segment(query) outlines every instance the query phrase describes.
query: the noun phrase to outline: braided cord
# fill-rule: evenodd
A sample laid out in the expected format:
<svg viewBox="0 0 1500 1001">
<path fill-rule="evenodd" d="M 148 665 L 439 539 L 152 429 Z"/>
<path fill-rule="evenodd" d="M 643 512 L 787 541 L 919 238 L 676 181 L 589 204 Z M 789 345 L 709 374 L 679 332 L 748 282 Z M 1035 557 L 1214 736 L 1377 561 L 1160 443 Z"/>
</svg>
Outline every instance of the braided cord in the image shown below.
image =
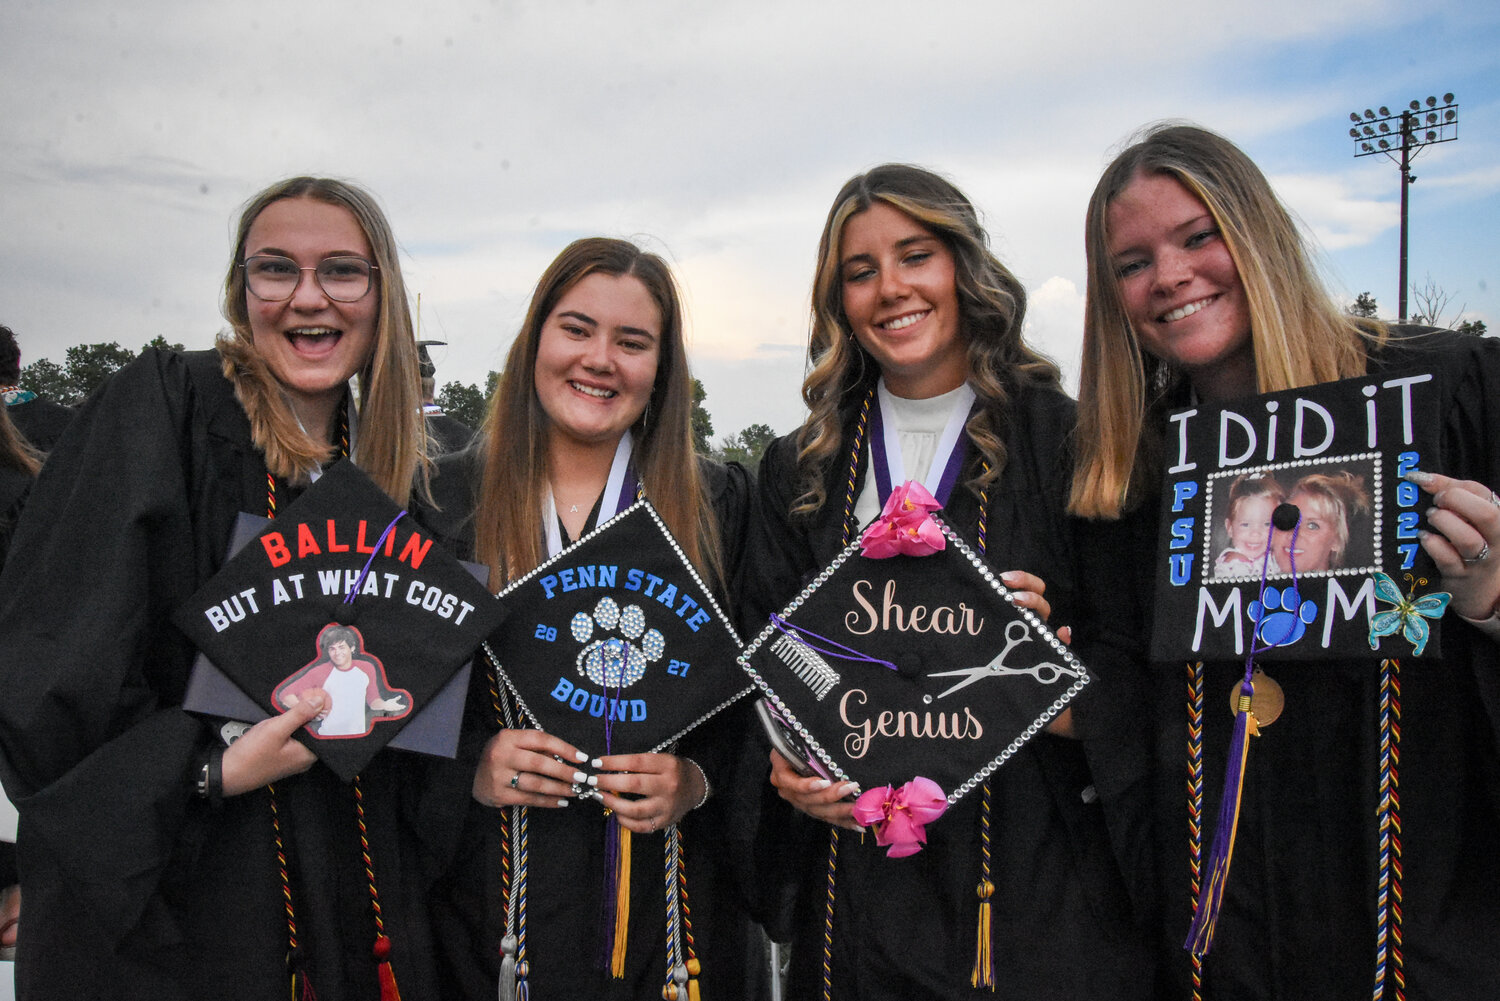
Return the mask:
<svg viewBox="0 0 1500 1001">
<path fill-rule="evenodd" d="M 1383 1001 L 1388 980 L 1393 983 L 1395 1001 L 1405 1001 L 1405 986 L 1402 948 L 1401 831 L 1399 805 L 1400 717 L 1400 660 L 1389 658 L 1381 661 L 1379 732 L 1380 739 L 1379 784 L 1380 800 L 1377 813 L 1379 839 L 1376 964 L 1373 992 L 1373 1001 Z"/>
<path fill-rule="evenodd" d="M 1195 914 L 1200 893 L 1202 864 L 1203 759 L 1204 665 L 1202 661 L 1187 663 L 1188 680 L 1187 789 L 1189 873 L 1190 879 L 1191 913 Z M 1202 957 L 1191 950 L 1193 1001 L 1202 1001 Z"/>
</svg>

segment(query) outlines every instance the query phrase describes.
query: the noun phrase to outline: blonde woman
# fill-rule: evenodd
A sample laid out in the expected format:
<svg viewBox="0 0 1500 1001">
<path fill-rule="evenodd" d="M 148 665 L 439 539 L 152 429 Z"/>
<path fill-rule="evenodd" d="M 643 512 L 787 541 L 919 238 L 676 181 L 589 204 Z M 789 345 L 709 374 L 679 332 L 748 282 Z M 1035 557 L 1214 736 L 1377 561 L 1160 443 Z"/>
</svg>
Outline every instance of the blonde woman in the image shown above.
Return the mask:
<svg viewBox="0 0 1500 1001">
<path fill-rule="evenodd" d="M 1063 455 L 1073 412 L 1053 366 L 1021 338 L 1026 291 L 990 251 L 973 205 L 950 181 L 919 167 L 889 163 L 850 179 L 834 199 L 818 249 L 803 427 L 770 445 L 760 469 L 759 516 L 746 564 L 746 628 L 760 629 L 881 510 L 887 492 L 900 481 L 957 469 L 949 494 L 938 488 L 945 521 L 974 543 L 1026 605 L 1070 623 L 1079 605 L 1064 506 L 1067 470 Z M 1098 793 L 1109 792 L 1091 766 L 1097 733 L 1083 707 L 1031 742 L 927 831 L 927 847 L 911 858 L 889 859 L 851 818 L 852 787 L 798 774 L 773 751 L 769 779 L 790 809 L 768 809 L 760 833 L 779 849 L 779 874 L 797 896 L 792 917 L 792 996 L 800 998 L 1142 997 L 1150 991 Z M 889 435 L 862 434 L 875 409 L 900 442 L 898 456 L 885 449 Z M 874 448 L 903 473 L 884 486 L 871 471 Z M 978 925 L 980 886 L 990 886 L 991 925 Z"/>
<path fill-rule="evenodd" d="M 1486 943 L 1500 933 L 1500 822 L 1496 604 L 1500 597 L 1500 511 L 1489 485 L 1500 483 L 1500 342 L 1352 319 L 1322 289 L 1294 222 L 1257 167 L 1229 141 L 1200 127 L 1171 125 L 1154 128 L 1107 166 L 1090 203 L 1085 231 L 1089 278 L 1072 512 L 1106 522 L 1121 520 L 1113 548 L 1090 546 L 1100 574 L 1151 566 L 1165 410 L 1419 365 L 1436 371 L 1443 396 L 1440 466 L 1448 475 L 1414 475 L 1431 497 L 1421 543 L 1437 562 L 1456 614 L 1444 620 L 1443 657 L 1417 660 L 1401 681 L 1398 868 L 1391 871 L 1375 820 L 1381 807 L 1380 660 L 1275 665 L 1286 709 L 1256 740 L 1248 762 L 1233 861 L 1211 953 L 1198 962 L 1181 948 L 1192 916 L 1188 735 L 1200 732 L 1203 773 L 1221 777 L 1233 718 L 1222 706 L 1245 664 L 1207 664 L 1201 684 L 1208 709 L 1191 700 L 1182 663 L 1155 665 L 1152 693 L 1157 717 L 1157 851 L 1163 951 L 1175 997 L 1238 998 L 1393 996 L 1403 981 L 1411 996 L 1478 997 L 1500 994 L 1500 963 Z M 1117 606 L 1153 589 L 1143 578 L 1118 589 Z M 1216 816 L 1216 789 L 1197 816 Z M 1136 608 L 1135 622 L 1147 623 L 1150 609 Z"/>
<path fill-rule="evenodd" d="M 376 200 L 360 188 L 335 180 L 297 177 L 266 188 L 248 204 L 241 217 L 224 288 L 224 311 L 231 328 L 209 352 L 148 351 L 91 398 L 44 467 L 19 525 L 0 587 L 3 782 L 22 813 L 19 847 L 25 902 L 16 975 L 21 998 L 84 997 L 265 999 L 308 986 L 324 1001 L 380 996 L 380 965 L 392 970 L 409 997 L 435 997 L 423 895 L 427 835 L 463 804 L 457 793 L 445 805 L 419 757 L 383 754 L 362 774 L 363 818 L 350 785 L 342 783 L 291 735 L 322 708 L 315 698 L 254 726 L 226 748 L 219 731 L 180 708 L 194 652 L 169 616 L 222 565 L 238 513 L 269 515 L 293 500 L 327 464 L 347 453 L 399 504 L 406 505 L 422 477 L 425 443 L 417 397 L 417 356 L 394 239 Z M 362 848 L 377 861 L 367 878 Z"/>
</svg>

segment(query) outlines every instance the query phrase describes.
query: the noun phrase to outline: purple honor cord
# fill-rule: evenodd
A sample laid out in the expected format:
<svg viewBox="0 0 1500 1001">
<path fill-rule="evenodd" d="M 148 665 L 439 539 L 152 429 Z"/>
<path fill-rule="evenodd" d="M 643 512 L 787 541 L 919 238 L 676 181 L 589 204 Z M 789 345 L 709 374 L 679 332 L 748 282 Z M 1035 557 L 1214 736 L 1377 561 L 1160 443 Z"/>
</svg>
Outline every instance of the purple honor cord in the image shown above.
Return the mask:
<svg viewBox="0 0 1500 1001">
<path fill-rule="evenodd" d="M 799 634 L 796 638 L 815 651 L 821 654 L 843 660 L 881 665 L 895 671 L 900 670 L 893 662 L 868 655 L 862 652 L 799 626 L 772 612 L 770 616 L 771 624 L 784 634 Z M 807 637 L 819 642 L 815 643 L 807 643 Z"/>
<path fill-rule="evenodd" d="M 871 408 L 869 423 L 869 444 L 876 483 L 879 505 L 883 508 L 893 489 L 889 467 L 889 462 L 884 445 L 884 429 L 881 407 L 877 405 Z M 966 434 L 960 434 L 946 462 L 942 476 L 933 495 L 940 505 L 945 506 L 960 476 L 966 451 Z"/>
<path fill-rule="evenodd" d="M 369 573 L 373 560 L 396 525 L 407 512 L 402 509 L 392 520 L 383 531 L 372 548 L 370 555 L 356 580 L 352 583 L 345 596 L 343 604 L 352 604 L 362 585 Z"/>
</svg>

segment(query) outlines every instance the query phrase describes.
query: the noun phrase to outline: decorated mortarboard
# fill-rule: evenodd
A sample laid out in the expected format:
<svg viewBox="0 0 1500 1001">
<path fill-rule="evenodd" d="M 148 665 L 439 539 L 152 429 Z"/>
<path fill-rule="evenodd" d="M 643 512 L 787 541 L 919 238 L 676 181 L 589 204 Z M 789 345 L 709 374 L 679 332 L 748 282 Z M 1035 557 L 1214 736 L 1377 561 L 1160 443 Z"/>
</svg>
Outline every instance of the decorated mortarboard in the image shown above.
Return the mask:
<svg viewBox="0 0 1500 1001">
<path fill-rule="evenodd" d="M 1366 656 L 1439 656 L 1440 576 L 1418 541 L 1419 520 L 1428 502 L 1405 474 L 1415 469 L 1438 470 L 1435 373 L 1415 370 L 1362 377 L 1173 412 L 1168 418 L 1152 654 L 1158 660 L 1244 658 L 1252 652 L 1263 661 Z"/>
<path fill-rule="evenodd" d="M 790 757 L 804 746 L 806 771 L 857 784 L 869 794 L 879 787 L 904 785 L 890 794 L 947 805 L 968 794 L 1053 719 L 1090 680 L 1086 669 L 1033 612 L 1017 604 L 994 570 L 932 512 L 938 506 L 919 484 L 907 483 L 892 493 L 882 516 L 849 545 L 747 646 L 739 661 L 765 696 L 773 743 Z"/>
<path fill-rule="evenodd" d="M 484 645 L 530 723 L 592 753 L 620 754 L 659 751 L 751 690 L 744 676 L 732 667 L 740 651 L 739 639 L 712 594 L 650 503 L 641 499 L 504 589 L 499 596 L 508 613 L 505 626 Z"/>
<path fill-rule="evenodd" d="M 1187 748 L 1189 768 L 1201 766 L 1203 731 L 1215 727 L 1212 706 L 1227 704 L 1233 717 L 1218 817 L 1209 825 L 1192 805 L 1192 830 L 1213 836 L 1185 946 L 1200 958 L 1210 951 L 1231 863 L 1251 738 L 1278 720 L 1286 695 L 1274 678 L 1276 661 L 1366 657 L 1379 666 L 1382 692 L 1391 690 L 1402 657 L 1440 656 L 1439 621 L 1449 602 L 1435 566 L 1418 542 L 1421 513 L 1429 503 L 1407 473 L 1438 468 L 1438 378 L 1436 370 L 1394 371 L 1175 411 L 1168 418 L 1152 647 L 1153 660 L 1187 660 L 1193 680 L 1188 713 L 1197 722 Z M 1245 671 L 1228 692 L 1203 692 L 1202 664 L 1209 659 L 1243 662 Z M 1378 739 L 1383 761 L 1399 759 L 1399 727 L 1382 711 Z M 1379 833 L 1400 829 L 1394 797 L 1384 797 L 1375 818 Z M 1191 847 L 1196 882 L 1203 846 L 1196 832 Z M 1390 862 L 1381 852 L 1382 880 Z"/>
<path fill-rule="evenodd" d="M 344 460 L 328 470 L 238 552 L 174 614 L 174 621 L 211 663 L 189 680 L 196 697 L 188 707 L 234 717 L 232 705 L 202 698 L 220 671 L 264 713 L 279 713 L 317 692 L 327 708 L 297 736 L 346 781 L 356 775 L 379 750 L 410 726 L 437 728 L 420 742 L 446 742 L 458 729 L 463 689 L 451 687 L 485 636 L 494 630 L 506 614 L 476 577 L 411 519 L 352 462 Z"/>
</svg>

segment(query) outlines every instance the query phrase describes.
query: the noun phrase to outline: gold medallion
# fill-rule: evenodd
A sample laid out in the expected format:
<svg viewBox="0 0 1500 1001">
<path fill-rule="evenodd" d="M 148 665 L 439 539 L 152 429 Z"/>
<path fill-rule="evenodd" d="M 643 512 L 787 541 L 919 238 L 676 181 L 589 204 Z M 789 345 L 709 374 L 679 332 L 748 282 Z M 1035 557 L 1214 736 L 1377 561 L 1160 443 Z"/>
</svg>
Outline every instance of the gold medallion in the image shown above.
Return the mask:
<svg viewBox="0 0 1500 1001">
<path fill-rule="evenodd" d="M 1258 667 L 1253 670 L 1251 681 L 1253 693 L 1250 699 L 1249 711 L 1257 728 L 1268 726 L 1277 720 L 1284 709 L 1285 699 L 1283 691 L 1277 682 Z M 1229 700 L 1231 713 L 1238 712 L 1242 682 L 1236 681 L 1231 690 Z"/>
</svg>

